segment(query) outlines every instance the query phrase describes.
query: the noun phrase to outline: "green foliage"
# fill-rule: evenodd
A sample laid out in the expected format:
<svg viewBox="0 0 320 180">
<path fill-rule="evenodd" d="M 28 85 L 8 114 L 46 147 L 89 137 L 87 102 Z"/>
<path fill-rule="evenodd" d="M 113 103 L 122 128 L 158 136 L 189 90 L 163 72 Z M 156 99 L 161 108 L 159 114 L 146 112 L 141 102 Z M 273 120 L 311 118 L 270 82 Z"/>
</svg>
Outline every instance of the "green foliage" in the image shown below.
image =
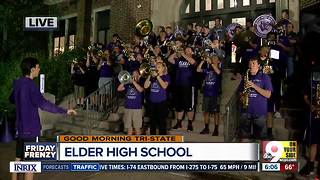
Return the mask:
<svg viewBox="0 0 320 180">
<path fill-rule="evenodd" d="M 72 60 L 76 58 L 81 58 L 85 56 L 85 52 L 80 49 L 76 49 L 71 51 L 68 51 L 58 56 L 49 59 L 43 54 L 39 54 L 32 53 L 22 55 L 24 56 L 14 55 L 10 56 L 6 61 L 0 62 L 0 107 L 9 109 L 10 112 L 12 112 L 14 107 L 9 101 L 9 97 L 11 93 L 14 80 L 18 79 L 21 75 L 20 65 L 21 61 L 24 57 L 30 56 L 34 57 L 38 59 L 40 63 L 40 73 L 45 74 L 45 91 L 55 95 L 57 102 L 67 95 L 73 92 L 73 85 L 71 80 L 70 67 Z M 39 78 L 35 79 L 36 84 L 39 84 Z"/>
</svg>

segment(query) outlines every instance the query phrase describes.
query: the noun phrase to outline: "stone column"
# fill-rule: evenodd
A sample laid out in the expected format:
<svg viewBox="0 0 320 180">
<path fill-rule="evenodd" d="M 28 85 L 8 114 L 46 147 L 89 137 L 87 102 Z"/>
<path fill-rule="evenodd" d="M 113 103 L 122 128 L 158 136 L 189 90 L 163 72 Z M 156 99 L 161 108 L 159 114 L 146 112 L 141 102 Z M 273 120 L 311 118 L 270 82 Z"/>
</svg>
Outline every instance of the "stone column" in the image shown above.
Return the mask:
<svg viewBox="0 0 320 180">
<path fill-rule="evenodd" d="M 299 20 L 300 14 L 300 4 L 299 0 L 290 0 L 289 3 L 289 18 L 292 22 L 294 26 L 294 30 L 295 32 L 299 32 L 299 24 L 300 18 Z"/>
<path fill-rule="evenodd" d="M 283 9 L 287 9 L 289 8 L 288 1 L 289 0 L 276 0 L 276 20 L 282 19 L 281 18 L 281 12 Z"/>
<path fill-rule="evenodd" d="M 88 46 L 90 41 L 90 36 L 87 34 L 90 34 L 91 26 L 91 12 L 92 0 L 79 0 L 77 6 L 77 14 L 78 12 L 77 20 L 77 29 L 76 42 L 77 46 L 87 47 Z"/>
<path fill-rule="evenodd" d="M 170 25 L 173 27 L 173 31 L 176 24 L 177 25 L 179 23 L 180 19 L 180 13 L 183 1 L 184 0 L 152 0 L 151 7 L 152 9 L 151 20 L 153 23 L 155 30 L 154 28 L 155 33 L 157 31 L 159 26 L 165 26 Z"/>
</svg>

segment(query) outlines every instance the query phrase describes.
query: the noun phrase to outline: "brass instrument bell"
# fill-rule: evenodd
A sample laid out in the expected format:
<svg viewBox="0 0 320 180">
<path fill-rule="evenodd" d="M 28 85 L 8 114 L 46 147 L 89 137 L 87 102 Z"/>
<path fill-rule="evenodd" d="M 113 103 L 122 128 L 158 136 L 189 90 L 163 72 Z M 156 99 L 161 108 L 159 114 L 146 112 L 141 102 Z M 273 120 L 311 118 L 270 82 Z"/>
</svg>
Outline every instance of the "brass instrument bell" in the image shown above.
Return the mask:
<svg viewBox="0 0 320 180">
<path fill-rule="evenodd" d="M 151 74 L 151 68 L 149 64 L 147 63 L 142 63 L 139 68 L 139 72 L 141 76 L 141 77 L 146 78 Z"/>
<path fill-rule="evenodd" d="M 136 24 L 135 29 L 137 35 L 141 37 L 145 37 L 149 35 L 151 33 L 153 26 L 152 22 L 150 21 L 152 20 L 147 19 L 143 19 L 141 20 Z"/>
<path fill-rule="evenodd" d="M 132 77 L 128 71 L 123 70 L 121 71 L 120 71 L 118 75 L 118 79 L 121 84 L 127 84 L 131 83 Z"/>
</svg>

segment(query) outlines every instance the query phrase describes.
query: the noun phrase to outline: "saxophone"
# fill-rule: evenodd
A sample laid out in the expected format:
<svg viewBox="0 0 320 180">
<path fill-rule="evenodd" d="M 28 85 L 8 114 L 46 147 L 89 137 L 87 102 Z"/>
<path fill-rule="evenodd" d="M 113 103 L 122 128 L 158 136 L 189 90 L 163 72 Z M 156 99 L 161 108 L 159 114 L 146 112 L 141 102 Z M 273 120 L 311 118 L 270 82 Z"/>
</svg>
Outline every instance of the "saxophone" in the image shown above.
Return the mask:
<svg viewBox="0 0 320 180">
<path fill-rule="evenodd" d="M 250 70 L 249 68 L 246 72 L 245 76 L 244 77 L 243 84 L 244 82 L 244 88 L 242 92 L 241 91 L 241 95 L 240 100 L 244 109 L 246 109 L 247 108 L 249 104 L 249 100 L 250 88 L 248 83 L 249 79 L 249 76 Z"/>
</svg>

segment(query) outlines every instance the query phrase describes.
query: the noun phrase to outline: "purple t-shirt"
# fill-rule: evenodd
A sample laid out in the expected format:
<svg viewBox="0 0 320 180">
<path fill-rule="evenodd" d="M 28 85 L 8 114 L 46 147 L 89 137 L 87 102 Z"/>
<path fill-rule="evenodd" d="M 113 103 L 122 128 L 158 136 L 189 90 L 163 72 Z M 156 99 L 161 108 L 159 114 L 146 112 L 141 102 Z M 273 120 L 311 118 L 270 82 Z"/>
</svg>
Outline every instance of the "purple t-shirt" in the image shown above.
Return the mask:
<svg viewBox="0 0 320 180">
<path fill-rule="evenodd" d="M 18 133 L 18 137 L 25 138 L 32 138 L 38 136 L 40 136 L 41 126 L 40 120 L 38 112 L 38 108 L 41 108 L 42 110 L 54 113 L 66 113 L 67 111 L 46 100 L 42 95 L 39 90 L 39 88 L 35 85 L 34 81 L 29 78 L 25 77 L 21 77 L 21 78 L 15 81 L 14 84 L 13 90 L 10 97 L 10 101 L 15 104 L 16 108 L 16 126 Z"/>
<path fill-rule="evenodd" d="M 141 93 L 137 90 L 133 84 L 129 84 L 125 85 L 126 92 L 125 107 L 127 109 L 142 109 L 142 93 Z M 139 84 L 141 85 L 140 82 Z"/>
<path fill-rule="evenodd" d="M 255 90 L 252 87 L 249 96 L 249 103 L 247 111 L 247 113 L 258 116 L 265 115 L 267 114 L 267 98 L 263 96 Z M 272 90 L 272 86 L 270 77 L 266 74 L 263 74 L 260 70 L 256 75 L 252 76 L 249 76 L 249 80 L 253 82 L 258 86 L 265 90 L 273 91 Z M 240 91 L 243 91 L 243 80 L 240 85 L 241 85 Z"/>
<path fill-rule="evenodd" d="M 109 78 L 112 77 L 113 73 L 113 71 L 112 66 L 109 65 L 105 62 L 103 62 L 100 69 L 100 77 L 105 77 Z"/>
<path fill-rule="evenodd" d="M 165 101 L 167 98 L 167 93 L 165 89 L 163 89 L 156 78 L 151 78 L 150 93 L 150 102 L 155 103 L 159 103 Z M 167 75 L 162 75 L 161 78 L 164 81 L 169 83 L 170 85 L 170 77 L 167 73 Z"/>
<path fill-rule="evenodd" d="M 220 83 L 221 75 L 219 75 L 211 68 L 207 68 L 202 70 L 205 75 L 204 86 L 204 96 L 208 97 L 217 96 L 219 95 L 220 85 Z"/>
<path fill-rule="evenodd" d="M 193 82 L 193 79 L 194 65 L 191 65 L 185 58 L 181 57 L 175 60 L 176 77 L 176 81 L 175 81 L 176 86 L 191 86 Z"/>
</svg>

